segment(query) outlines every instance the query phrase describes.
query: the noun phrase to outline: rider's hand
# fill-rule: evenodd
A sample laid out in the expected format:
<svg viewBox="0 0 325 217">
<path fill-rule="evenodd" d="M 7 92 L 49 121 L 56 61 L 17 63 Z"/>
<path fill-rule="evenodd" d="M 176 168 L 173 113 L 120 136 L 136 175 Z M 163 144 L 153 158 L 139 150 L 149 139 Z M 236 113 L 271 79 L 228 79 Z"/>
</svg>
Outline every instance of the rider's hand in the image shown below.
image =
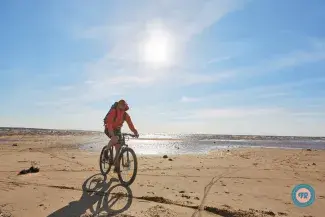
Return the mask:
<svg viewBox="0 0 325 217">
<path fill-rule="evenodd" d="M 135 130 L 134 134 L 137 139 L 139 136 L 138 132 L 136 131 Z"/>
</svg>

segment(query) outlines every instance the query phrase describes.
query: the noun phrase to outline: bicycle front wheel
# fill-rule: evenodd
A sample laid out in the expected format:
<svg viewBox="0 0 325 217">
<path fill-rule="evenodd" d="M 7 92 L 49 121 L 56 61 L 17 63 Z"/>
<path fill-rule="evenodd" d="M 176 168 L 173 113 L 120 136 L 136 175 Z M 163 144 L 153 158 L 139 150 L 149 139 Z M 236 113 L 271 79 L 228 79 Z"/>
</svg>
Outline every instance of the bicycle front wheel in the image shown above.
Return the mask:
<svg viewBox="0 0 325 217">
<path fill-rule="evenodd" d="M 125 148 L 121 150 L 118 161 L 119 162 L 118 167 L 118 178 L 122 185 L 127 186 L 131 185 L 135 180 L 137 172 L 137 168 L 138 164 L 136 155 L 133 149 L 129 148 Z"/>
<path fill-rule="evenodd" d="M 110 164 L 109 159 L 113 157 L 113 152 L 112 147 L 109 149 L 107 155 L 109 156 L 105 156 L 105 150 L 107 150 L 107 146 L 104 146 L 102 150 L 100 156 L 99 162 L 100 170 L 102 175 L 105 176 L 109 173 L 110 170 L 112 165 Z"/>
</svg>

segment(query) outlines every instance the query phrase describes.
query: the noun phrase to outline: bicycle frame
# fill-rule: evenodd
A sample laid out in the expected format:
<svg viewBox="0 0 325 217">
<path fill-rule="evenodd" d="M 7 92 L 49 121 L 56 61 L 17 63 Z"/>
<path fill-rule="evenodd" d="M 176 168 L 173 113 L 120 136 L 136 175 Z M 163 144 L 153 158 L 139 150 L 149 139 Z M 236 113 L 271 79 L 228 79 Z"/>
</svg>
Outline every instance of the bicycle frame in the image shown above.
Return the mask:
<svg viewBox="0 0 325 217">
<path fill-rule="evenodd" d="M 123 149 L 128 147 L 128 144 L 127 146 L 125 139 L 126 141 L 126 136 L 135 137 L 135 135 L 126 133 L 122 133 L 117 144 L 121 145 L 120 146 L 119 153 L 117 154 L 116 155 L 113 162 L 116 163 L 116 161 L 118 158 Z M 127 151 L 127 159 L 129 159 L 129 154 Z M 122 158 L 122 163 L 124 166 L 124 158 Z M 116 148 L 115 149 L 116 151 Z"/>
<path fill-rule="evenodd" d="M 109 172 L 112 166 L 116 165 L 115 168 L 119 179 L 122 184 L 127 186 L 131 185 L 134 181 L 137 173 L 137 168 L 138 166 L 136 154 L 132 148 L 128 147 L 128 144 L 126 144 L 127 136 L 133 137 L 137 137 L 135 135 L 131 134 L 124 133 L 120 135 L 117 145 L 118 144 L 119 148 L 118 153 L 116 147 L 115 148 L 116 152 L 115 157 L 113 152 L 114 150 L 114 146 L 116 145 L 112 145 L 108 150 L 106 145 L 103 147 L 101 152 L 99 161 L 100 165 L 100 169 L 103 176 L 106 176 Z M 134 165 L 132 176 L 130 180 L 129 181 L 125 181 L 121 174 L 121 168 L 122 168 L 124 172 L 126 169 L 127 173 L 131 168 L 131 164 Z M 109 154 L 109 160 L 105 155 L 105 154 Z M 106 168 L 105 164 L 108 164 L 108 167 Z M 132 160 L 130 160 L 130 157 L 132 157 Z M 123 153 L 126 152 L 126 154 Z"/>
</svg>

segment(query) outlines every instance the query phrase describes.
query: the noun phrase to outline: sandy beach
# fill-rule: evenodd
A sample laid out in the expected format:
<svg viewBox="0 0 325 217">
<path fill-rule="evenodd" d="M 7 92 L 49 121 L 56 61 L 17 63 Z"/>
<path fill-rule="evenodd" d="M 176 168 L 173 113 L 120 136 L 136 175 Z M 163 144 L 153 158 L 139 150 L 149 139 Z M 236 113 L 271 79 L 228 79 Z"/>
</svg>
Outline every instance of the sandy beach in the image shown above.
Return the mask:
<svg viewBox="0 0 325 217">
<path fill-rule="evenodd" d="M 218 151 L 205 155 L 187 155 L 169 156 L 165 159 L 161 156 L 138 156 L 139 170 L 135 181 L 128 189 L 120 185 L 116 174 L 110 173 L 105 180 L 100 174 L 98 162 L 99 154 L 85 151 L 78 150 L 76 145 L 87 139 L 88 134 L 64 135 L 27 135 L 21 136 L 15 135 L 1 135 L 0 156 L 0 217 L 39 217 L 120 216 L 129 217 L 134 216 L 157 217 L 221 216 L 228 217 L 248 216 L 253 217 L 258 216 L 323 217 L 325 210 L 325 152 L 318 150 L 300 150 L 256 148 L 235 149 Z M 316 195 L 315 203 L 311 206 L 306 208 L 295 207 L 291 199 L 291 192 L 294 186 L 303 183 L 310 184 L 315 189 Z M 39 167 L 40 171 L 36 173 L 23 175 L 16 174 L 23 169 L 27 169 L 32 165 Z M 197 210 L 201 206 L 203 210 Z"/>
</svg>

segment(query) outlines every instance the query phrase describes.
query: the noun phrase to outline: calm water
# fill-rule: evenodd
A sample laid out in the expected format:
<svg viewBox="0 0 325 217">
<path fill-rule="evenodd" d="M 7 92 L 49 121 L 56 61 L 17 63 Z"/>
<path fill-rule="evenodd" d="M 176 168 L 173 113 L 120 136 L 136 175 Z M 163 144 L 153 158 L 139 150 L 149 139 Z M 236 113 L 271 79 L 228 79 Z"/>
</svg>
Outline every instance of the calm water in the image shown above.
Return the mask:
<svg viewBox="0 0 325 217">
<path fill-rule="evenodd" d="M 147 138 L 144 140 L 130 139 L 128 142 L 129 146 L 133 148 L 137 154 L 142 155 L 185 154 L 203 154 L 212 150 L 237 148 L 246 147 L 260 147 L 275 148 L 298 149 L 321 149 L 325 150 L 325 140 L 305 139 L 290 138 L 270 139 L 266 137 L 261 137 L 261 139 L 246 139 L 236 140 L 227 138 L 220 139 L 220 136 L 216 135 L 182 135 L 160 134 L 149 134 L 145 135 L 142 135 L 141 138 Z M 108 140 L 105 136 L 92 137 L 92 140 L 79 145 L 80 149 L 99 152 L 103 146 L 107 144 Z M 180 139 L 178 140 L 172 140 L 174 139 Z"/>
<path fill-rule="evenodd" d="M 310 137 L 287 137 L 265 136 L 245 136 L 202 134 L 157 134 L 150 134 L 140 135 L 141 139 L 132 139 L 128 141 L 129 146 L 133 148 L 138 155 L 187 154 L 203 154 L 212 150 L 237 148 L 246 147 L 288 148 L 295 149 L 321 149 L 325 150 L 325 137 L 316 138 Z M 8 139 L 5 137 L 1 137 L 7 135 L 19 135 L 22 139 L 26 135 L 54 135 L 58 136 L 65 135 L 73 135 L 77 136 L 81 135 L 87 138 L 83 143 L 76 143 L 76 147 L 85 150 L 93 152 L 100 152 L 103 146 L 107 144 L 108 139 L 103 132 L 90 131 L 53 130 L 45 129 L 17 128 L 0 128 L 0 145 L 19 141 L 20 139 L 16 140 Z"/>
</svg>

